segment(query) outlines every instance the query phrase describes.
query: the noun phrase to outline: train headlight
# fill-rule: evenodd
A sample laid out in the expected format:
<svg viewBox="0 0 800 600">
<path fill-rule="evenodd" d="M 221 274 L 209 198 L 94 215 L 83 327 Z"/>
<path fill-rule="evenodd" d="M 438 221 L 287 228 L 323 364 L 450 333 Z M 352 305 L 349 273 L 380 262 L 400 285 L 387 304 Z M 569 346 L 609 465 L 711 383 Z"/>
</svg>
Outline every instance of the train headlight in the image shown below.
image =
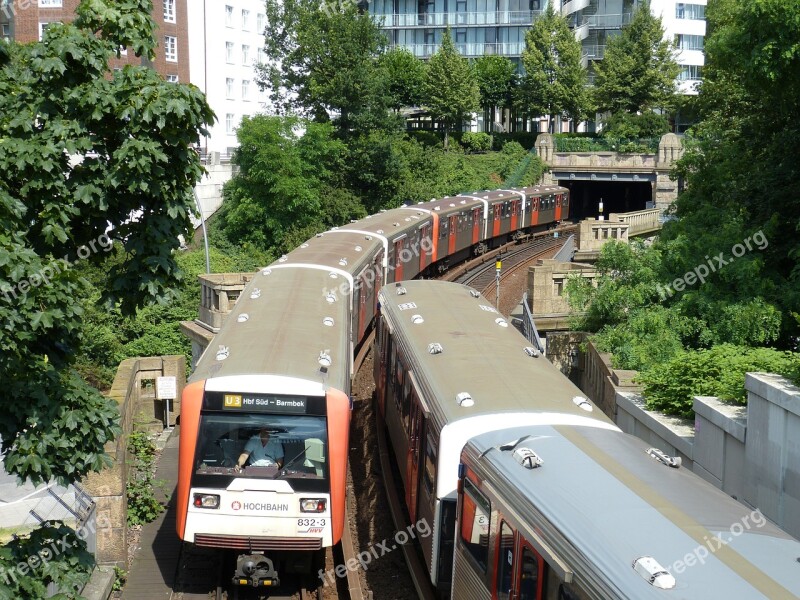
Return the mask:
<svg viewBox="0 0 800 600">
<path fill-rule="evenodd" d="M 309 512 L 320 513 L 325 511 L 327 503 L 326 499 L 322 498 L 302 498 L 300 501 L 300 506 L 301 512 Z"/>
<path fill-rule="evenodd" d="M 220 502 L 220 496 L 212 494 L 205 494 L 195 493 L 193 500 L 193 504 L 195 507 L 211 509 L 218 509 Z"/>
</svg>

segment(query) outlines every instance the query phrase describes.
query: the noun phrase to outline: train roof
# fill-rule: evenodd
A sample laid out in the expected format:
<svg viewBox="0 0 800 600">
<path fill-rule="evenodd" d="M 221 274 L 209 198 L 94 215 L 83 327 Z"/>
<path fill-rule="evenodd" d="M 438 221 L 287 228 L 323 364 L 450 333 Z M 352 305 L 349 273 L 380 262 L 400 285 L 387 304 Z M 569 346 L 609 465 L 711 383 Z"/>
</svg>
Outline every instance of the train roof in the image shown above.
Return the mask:
<svg viewBox="0 0 800 600">
<path fill-rule="evenodd" d="M 240 377 L 257 375 L 276 375 L 319 382 L 321 394 L 327 386 L 349 391 L 351 358 L 349 349 L 351 274 L 359 272 L 368 265 L 381 241 L 355 232 L 328 232 L 306 242 L 285 256 L 258 272 L 243 291 L 221 329 L 200 359 L 191 380 L 230 377 L 239 377 L 233 384 L 243 381 Z M 330 357 L 331 365 L 326 374 L 320 371 L 320 355 L 323 351 Z"/>
<path fill-rule="evenodd" d="M 603 426 L 612 426 L 611 421 L 585 398 L 580 390 L 543 356 L 537 356 L 525 338 L 499 314 L 489 301 L 474 290 L 460 284 L 438 281 L 406 281 L 384 287 L 380 294 L 381 310 L 424 395 L 423 400 L 443 424 L 488 414 L 531 412 L 589 419 Z"/>
<path fill-rule="evenodd" d="M 544 426 L 518 427 L 478 435 L 468 442 L 463 453 L 467 465 L 504 500 L 506 515 L 524 523 L 529 539 L 547 539 L 549 548 L 568 570 L 573 570 L 578 584 L 601 598 L 609 597 L 642 600 L 650 598 L 716 599 L 800 598 L 800 543 L 754 512 L 684 468 L 671 468 L 651 458 L 646 452 L 648 446 L 635 437 L 608 429 Z M 675 576 L 676 587 L 666 592 L 653 586 L 633 568 L 634 561 L 648 555 Z M 523 466 L 514 452 L 528 447 L 542 459 L 542 466 L 531 469 Z"/>
<path fill-rule="evenodd" d="M 334 230 L 357 230 L 391 239 L 427 221 L 429 217 L 428 212 L 414 206 L 404 208 L 385 210 L 334 229 Z M 417 210 L 407 210 L 411 208 Z"/>
<path fill-rule="evenodd" d="M 535 186 L 506 188 L 494 190 L 479 190 L 432 200 L 407 207 L 412 208 L 417 207 L 427 210 L 445 213 L 460 207 L 464 209 L 476 206 L 483 206 L 483 201 L 494 202 L 516 198 L 522 193 L 527 197 L 558 193 L 568 193 L 568 189 L 563 187 L 555 186 Z"/>
</svg>

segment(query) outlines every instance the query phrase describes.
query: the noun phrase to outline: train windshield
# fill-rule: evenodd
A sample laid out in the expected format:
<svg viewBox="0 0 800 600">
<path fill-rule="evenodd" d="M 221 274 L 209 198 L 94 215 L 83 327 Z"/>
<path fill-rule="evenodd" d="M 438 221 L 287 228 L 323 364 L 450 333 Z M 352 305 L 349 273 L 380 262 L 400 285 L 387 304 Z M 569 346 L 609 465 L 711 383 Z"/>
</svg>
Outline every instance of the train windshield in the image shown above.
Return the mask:
<svg viewBox="0 0 800 600">
<path fill-rule="evenodd" d="M 282 479 L 327 479 L 328 473 L 327 458 L 327 430 L 325 416 L 255 414 L 234 414 L 205 413 L 201 415 L 195 471 L 197 475 L 235 475 L 239 477 Z"/>
</svg>

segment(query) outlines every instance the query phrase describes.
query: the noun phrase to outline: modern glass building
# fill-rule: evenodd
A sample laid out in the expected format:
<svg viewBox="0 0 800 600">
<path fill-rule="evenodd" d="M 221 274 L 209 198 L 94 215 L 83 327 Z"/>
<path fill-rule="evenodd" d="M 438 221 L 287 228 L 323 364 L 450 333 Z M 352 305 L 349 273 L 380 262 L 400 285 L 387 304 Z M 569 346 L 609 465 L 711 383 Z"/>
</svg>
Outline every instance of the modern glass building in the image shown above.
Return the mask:
<svg viewBox="0 0 800 600">
<path fill-rule="evenodd" d="M 466 57 L 476 57 L 488 54 L 505 56 L 518 63 L 524 47 L 525 32 L 551 1 L 568 20 L 583 48 L 583 60 L 591 75 L 593 61 L 602 60 L 608 38 L 619 33 L 623 25 L 629 22 L 638 0 L 372 0 L 368 8 L 382 26 L 388 37 L 390 46 L 403 46 L 420 58 L 430 57 L 439 46 L 446 27 L 450 27 L 459 51 Z M 675 41 L 678 48 L 678 61 L 682 66 L 679 88 L 684 93 L 693 93 L 694 84 L 701 76 L 703 61 L 703 40 L 705 33 L 705 0 L 694 0 L 690 3 L 667 0 L 651 0 L 651 12 L 662 17 L 667 38 Z"/>
</svg>

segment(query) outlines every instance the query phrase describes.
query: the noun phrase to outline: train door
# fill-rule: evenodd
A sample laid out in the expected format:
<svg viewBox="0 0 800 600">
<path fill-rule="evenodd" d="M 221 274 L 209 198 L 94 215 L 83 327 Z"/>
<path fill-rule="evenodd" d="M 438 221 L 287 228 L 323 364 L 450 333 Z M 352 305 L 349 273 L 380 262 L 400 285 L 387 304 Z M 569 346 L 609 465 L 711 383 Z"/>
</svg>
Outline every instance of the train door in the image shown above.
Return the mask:
<svg viewBox="0 0 800 600">
<path fill-rule="evenodd" d="M 411 395 L 409 442 L 407 460 L 407 477 L 408 485 L 406 489 L 406 503 L 411 521 L 415 522 L 417 518 L 418 506 L 417 497 L 418 499 L 420 477 L 419 476 L 420 454 L 423 437 L 424 413 L 415 389 Z"/>
<path fill-rule="evenodd" d="M 405 240 L 405 236 L 404 236 L 394 241 L 394 277 L 392 281 L 395 282 L 403 280 L 403 261 L 402 259 Z"/>
<path fill-rule="evenodd" d="M 515 568 L 515 589 L 519 590 L 516 597 L 519 600 L 543 600 L 544 574 L 544 562 L 542 558 L 530 544 L 525 539 L 520 539 L 518 546 L 520 558 Z"/>
<path fill-rule="evenodd" d="M 555 218 L 554 216 L 555 221 L 561 221 L 561 213 L 562 197 L 564 197 L 560 194 L 556 195 L 555 206 Z"/>
<path fill-rule="evenodd" d="M 472 210 L 472 244 L 476 244 L 480 241 L 481 235 L 480 224 L 481 226 L 481 208 L 477 207 Z"/>
<path fill-rule="evenodd" d="M 533 198 L 531 206 L 531 218 L 530 223 L 532 226 L 538 224 L 539 220 L 540 198 Z"/>
<path fill-rule="evenodd" d="M 511 200 L 511 223 L 510 227 L 512 232 L 516 231 L 519 227 L 520 200 Z"/>
<path fill-rule="evenodd" d="M 503 203 L 499 202 L 493 205 L 493 222 L 492 237 L 496 237 L 500 235 L 501 229 Z"/>
<path fill-rule="evenodd" d="M 379 410 L 381 416 L 385 421 L 385 402 L 388 391 L 389 379 L 391 375 L 390 371 L 392 348 L 393 347 L 391 334 L 388 323 L 383 318 L 379 324 L 378 341 L 379 354 L 377 358 L 374 371 L 376 375 L 375 379 Z"/>
<path fill-rule="evenodd" d="M 432 223 L 427 223 L 420 226 L 419 239 L 419 272 L 421 273 L 431 262 L 432 235 Z M 425 248 L 429 249 L 427 252 Z"/>
<path fill-rule="evenodd" d="M 449 228 L 448 251 L 448 255 L 454 255 L 456 247 L 456 242 L 458 230 L 457 223 L 458 215 L 450 215 L 449 218 Z"/>
<path fill-rule="evenodd" d="M 507 522 L 501 521 L 497 538 L 497 544 L 495 576 L 493 600 L 543 600 L 544 578 L 544 562 L 542 558 L 528 542 L 516 533 Z"/>
<path fill-rule="evenodd" d="M 369 319 L 367 315 L 367 303 L 370 291 L 366 273 L 368 269 L 367 267 L 359 276 L 357 280 L 358 284 L 359 297 L 358 308 L 358 330 L 357 341 L 362 340 Z"/>
</svg>

